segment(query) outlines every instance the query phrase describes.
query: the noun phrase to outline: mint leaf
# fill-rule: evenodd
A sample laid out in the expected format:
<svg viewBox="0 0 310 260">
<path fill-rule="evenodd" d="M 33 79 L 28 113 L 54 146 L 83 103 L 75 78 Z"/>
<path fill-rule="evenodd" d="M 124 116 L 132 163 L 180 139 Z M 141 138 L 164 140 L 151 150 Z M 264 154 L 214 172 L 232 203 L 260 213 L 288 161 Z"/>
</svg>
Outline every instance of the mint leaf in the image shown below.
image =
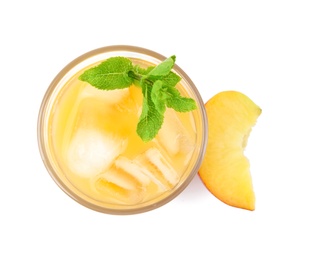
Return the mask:
<svg viewBox="0 0 310 260">
<path fill-rule="evenodd" d="M 147 142 L 151 140 L 156 136 L 162 125 L 164 120 L 164 114 L 167 107 L 172 108 L 179 112 L 187 112 L 197 108 L 194 100 L 186 97 L 182 97 L 176 86 L 181 79 L 178 75 L 171 71 L 175 63 L 176 56 L 171 56 L 155 67 L 151 66 L 147 68 L 142 68 L 136 64 L 134 67 L 130 59 L 123 57 L 116 57 L 110 58 L 104 61 L 99 65 L 89 69 L 79 76 L 79 80 L 87 82 L 98 89 L 107 90 L 121 89 L 126 88 L 133 84 L 141 88 L 143 96 L 142 112 L 139 119 L 136 131 L 143 141 Z"/>
<path fill-rule="evenodd" d="M 174 87 L 181 79 L 178 75 L 172 72 L 168 72 L 170 73 L 161 79 L 164 85 L 168 87 Z"/>
<path fill-rule="evenodd" d="M 128 75 L 134 80 L 134 84 L 141 87 L 145 83 L 150 85 L 151 86 L 153 85 L 153 81 L 148 79 L 146 75 L 147 75 L 149 71 L 150 71 L 155 67 L 149 67 L 145 69 L 140 67 L 137 65 L 135 66 L 134 66 L 132 71 L 129 71 Z"/>
<path fill-rule="evenodd" d="M 100 89 L 107 90 L 120 89 L 129 87 L 132 84 L 133 80 L 132 78 L 128 76 L 128 72 L 133 69 L 132 61 L 123 57 L 112 57 L 103 62 L 99 65 L 90 69 L 86 70 L 79 78 L 80 80 L 85 81 L 89 83 L 93 86 Z"/>
<path fill-rule="evenodd" d="M 151 95 L 152 88 L 151 88 L 145 84 L 142 87 L 144 99 L 143 98 L 142 112 L 140 116 L 136 131 L 137 133 L 143 141 L 147 142 L 152 140 L 157 134 L 161 127 L 163 123 L 164 116 L 162 112 L 159 111 L 156 107 L 156 106 L 152 100 Z"/>
<path fill-rule="evenodd" d="M 151 77 L 153 76 L 158 77 L 162 77 L 168 75 L 169 71 L 170 72 L 174 65 L 176 57 L 174 56 L 170 56 L 172 57 L 168 58 L 158 65 L 151 70 L 151 71 L 146 75 Z"/>
<path fill-rule="evenodd" d="M 167 90 L 168 95 L 169 93 L 169 98 L 166 99 L 166 103 L 167 107 L 172 108 L 177 111 L 180 112 L 188 112 L 197 108 L 196 105 L 195 101 L 193 99 L 185 97 L 182 97 L 179 91 L 174 87 L 168 87 Z"/>
<path fill-rule="evenodd" d="M 154 67 L 155 66 L 150 66 L 146 68 L 141 68 L 140 66 L 136 65 L 135 65 L 133 69 L 134 72 L 141 75 L 147 75 Z"/>
<path fill-rule="evenodd" d="M 167 93 L 166 92 L 166 88 L 164 88 L 163 82 L 160 80 L 156 80 L 158 81 L 155 81 L 152 88 L 151 89 L 151 99 L 154 104 L 157 111 L 163 114 L 165 114 L 164 113 L 166 109 L 166 99 L 169 97 Z"/>
</svg>

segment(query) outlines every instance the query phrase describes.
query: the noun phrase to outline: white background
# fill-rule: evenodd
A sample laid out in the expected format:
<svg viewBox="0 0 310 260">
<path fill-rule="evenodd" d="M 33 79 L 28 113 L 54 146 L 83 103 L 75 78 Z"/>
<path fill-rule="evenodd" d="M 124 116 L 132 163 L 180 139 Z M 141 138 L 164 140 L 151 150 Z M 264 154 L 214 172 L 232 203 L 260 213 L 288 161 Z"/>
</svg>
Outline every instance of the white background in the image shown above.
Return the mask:
<svg viewBox="0 0 310 260">
<path fill-rule="evenodd" d="M 0 1 L 0 73 L 1 77 L 0 108 L 1 130 L 0 141 L 1 161 L 0 196 L 1 202 L 0 225 L 0 259 L 239 259 L 310 259 L 310 216 L 309 209 L 310 111 L 309 99 L 310 75 L 310 1 L 263 0 L 171 1 L 123 1 L 117 0 L 103 1 L 48 1 Z M 154 50 L 166 56 L 177 55 L 177 64 L 193 79 L 205 102 L 219 91 L 232 89 L 243 92 L 262 108 L 262 113 L 249 138 L 246 154 L 251 164 L 251 170 L 257 201 L 254 213 L 225 205 L 208 192 L 197 176 L 179 197 L 157 210 L 142 214 L 129 216 L 119 216 L 107 215 L 90 210 L 78 204 L 62 192 L 47 173 L 38 152 L 36 127 L 39 108 L 45 91 L 54 77 L 65 65 L 78 56 L 95 48 L 116 44 L 134 45 Z"/>
</svg>

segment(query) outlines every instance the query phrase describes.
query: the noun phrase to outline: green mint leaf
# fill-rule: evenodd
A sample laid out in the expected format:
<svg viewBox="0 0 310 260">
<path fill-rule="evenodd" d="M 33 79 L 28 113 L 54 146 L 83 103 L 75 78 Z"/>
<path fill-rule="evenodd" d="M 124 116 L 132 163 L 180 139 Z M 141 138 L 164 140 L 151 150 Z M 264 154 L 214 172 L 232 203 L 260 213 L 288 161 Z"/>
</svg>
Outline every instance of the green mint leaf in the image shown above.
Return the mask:
<svg viewBox="0 0 310 260">
<path fill-rule="evenodd" d="M 169 98 L 166 99 L 166 103 L 167 107 L 172 108 L 177 111 L 180 112 L 188 112 L 193 110 L 197 108 L 196 103 L 193 99 L 185 97 L 182 97 L 179 91 L 174 87 L 168 87 L 167 90 L 168 95 L 169 93 Z"/>
<path fill-rule="evenodd" d="M 97 88 L 105 90 L 109 90 L 127 88 L 132 84 L 133 80 L 132 78 L 128 76 L 128 72 L 133 69 L 132 61 L 127 58 L 121 57 L 113 57 L 106 60 L 99 65 L 95 67 L 89 69 L 84 72 L 79 78 L 81 81 L 85 81 Z"/>
<path fill-rule="evenodd" d="M 178 84 L 181 79 L 178 75 L 172 72 L 170 72 L 170 73 L 161 79 L 164 85 L 168 87 L 173 87 Z"/>
<path fill-rule="evenodd" d="M 142 112 L 140 116 L 136 131 L 140 138 L 145 142 L 151 141 L 157 134 L 161 127 L 163 123 L 164 116 L 162 112 L 158 110 L 151 97 L 152 87 L 149 86 L 145 84 L 142 86 L 143 96 L 144 96 L 142 108 Z"/>
<path fill-rule="evenodd" d="M 166 92 L 166 88 L 164 88 L 163 82 L 160 80 L 156 80 L 158 81 L 155 81 L 151 89 L 151 99 L 154 104 L 157 111 L 163 114 L 165 114 L 164 113 L 166 109 L 166 99 L 169 97 L 167 93 Z"/>
<path fill-rule="evenodd" d="M 155 66 L 150 66 L 146 68 L 141 68 L 140 66 L 136 65 L 135 65 L 133 69 L 134 72 L 141 75 L 147 75 L 154 67 Z"/>
<path fill-rule="evenodd" d="M 84 81 L 99 89 L 108 90 L 127 88 L 132 84 L 140 86 L 143 96 L 142 112 L 139 119 L 136 131 L 142 140 L 146 142 L 150 141 L 156 136 L 162 125 L 164 120 L 164 114 L 167 107 L 175 110 L 178 112 L 187 112 L 196 109 L 196 104 L 194 100 L 186 97 L 182 97 L 176 86 L 181 79 L 178 75 L 171 71 L 175 63 L 176 56 L 171 56 L 155 67 L 151 66 L 147 68 L 142 68 L 137 65 L 134 67 L 130 59 L 123 57 L 116 57 L 110 58 L 98 65 L 85 71 L 79 78 L 82 81 Z"/>
<path fill-rule="evenodd" d="M 159 64 L 150 71 L 147 75 L 149 77 L 155 76 L 156 77 L 162 77 L 168 75 L 171 70 L 175 64 L 176 56 L 172 56 L 168 58 L 161 63 Z"/>
</svg>

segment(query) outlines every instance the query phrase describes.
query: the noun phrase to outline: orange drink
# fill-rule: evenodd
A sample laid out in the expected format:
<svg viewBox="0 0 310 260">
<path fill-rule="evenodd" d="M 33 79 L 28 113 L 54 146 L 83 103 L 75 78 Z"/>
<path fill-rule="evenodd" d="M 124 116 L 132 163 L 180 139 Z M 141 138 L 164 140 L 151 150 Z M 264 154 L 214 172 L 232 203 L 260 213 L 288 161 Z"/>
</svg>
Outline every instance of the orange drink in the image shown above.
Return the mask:
<svg viewBox="0 0 310 260">
<path fill-rule="evenodd" d="M 155 138 L 147 142 L 143 141 L 137 134 L 136 129 L 142 108 L 143 96 L 139 87 L 133 84 L 129 88 L 110 90 L 102 90 L 95 88 L 86 82 L 79 80 L 79 76 L 87 69 L 94 66 L 111 57 L 122 56 L 129 58 L 133 64 L 145 67 L 157 64 L 164 60 L 163 56 L 148 50 L 131 46 L 111 46 L 92 51 L 83 55 L 72 62 L 59 73 L 53 81 L 47 91 L 42 103 L 38 123 L 38 138 L 41 155 L 48 171 L 57 184 L 70 196 L 81 204 L 94 210 L 106 213 L 117 214 L 130 214 L 143 212 L 162 206 L 175 197 L 187 186 L 197 172 L 205 152 L 207 133 L 207 123 L 204 105 L 198 92 L 190 78 L 176 65 L 172 68 L 175 73 L 180 76 L 181 80 L 176 87 L 182 95 L 194 99 L 197 105 L 196 109 L 187 113 L 177 112 L 170 108 L 166 109 L 162 126 Z"/>
</svg>

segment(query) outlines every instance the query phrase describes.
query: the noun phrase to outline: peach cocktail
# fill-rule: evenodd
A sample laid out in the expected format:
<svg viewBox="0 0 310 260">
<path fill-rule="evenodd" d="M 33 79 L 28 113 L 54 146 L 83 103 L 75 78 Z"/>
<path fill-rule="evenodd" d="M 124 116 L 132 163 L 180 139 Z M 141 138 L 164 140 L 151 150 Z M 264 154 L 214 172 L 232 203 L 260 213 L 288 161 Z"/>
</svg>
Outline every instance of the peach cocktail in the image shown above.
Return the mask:
<svg viewBox="0 0 310 260">
<path fill-rule="evenodd" d="M 151 65 L 155 66 L 165 59 L 162 55 L 142 48 L 130 46 L 110 46 L 91 51 L 79 57 L 66 66 L 54 79 L 48 89 L 42 102 L 38 122 L 38 137 L 40 152 L 44 163 L 48 171 L 58 186 L 71 197 L 81 204 L 96 211 L 113 214 L 130 214 L 139 213 L 154 209 L 167 203 L 177 196 L 189 183 L 198 171 L 204 155 L 207 141 L 207 121 L 203 102 L 195 86 L 188 76 L 175 64 L 172 71 L 181 78 L 176 87 L 183 96 L 193 99 L 196 103 L 196 109 L 185 113 L 176 111 L 170 108 L 165 109 L 163 123 L 157 135 L 150 141 L 143 141 L 137 133 L 136 129 L 142 110 L 143 96 L 140 88 L 133 83 L 129 88 L 110 90 L 100 90 L 83 81 L 79 80 L 80 75 L 86 70 L 112 57 L 126 57 L 135 65 L 145 68 Z"/>
</svg>

